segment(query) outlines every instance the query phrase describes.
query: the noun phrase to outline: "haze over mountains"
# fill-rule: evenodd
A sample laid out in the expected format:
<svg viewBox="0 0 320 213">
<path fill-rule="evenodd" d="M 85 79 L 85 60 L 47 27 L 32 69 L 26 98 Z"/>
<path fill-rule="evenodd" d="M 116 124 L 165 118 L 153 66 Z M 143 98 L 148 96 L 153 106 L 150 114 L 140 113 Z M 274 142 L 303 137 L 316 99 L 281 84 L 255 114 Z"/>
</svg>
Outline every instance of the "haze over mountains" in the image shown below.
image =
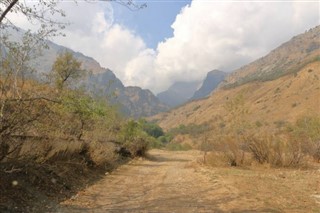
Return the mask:
<svg viewBox="0 0 320 213">
<path fill-rule="evenodd" d="M 176 82 L 165 91 L 162 92 L 157 95 L 160 101 L 166 104 L 171 107 L 175 107 L 185 103 L 191 98 L 194 93 L 198 88 L 200 86 L 201 82 L 195 81 L 191 82 Z"/>
<path fill-rule="evenodd" d="M 217 70 L 212 71 L 208 72 L 206 77 L 202 82 L 198 81 L 188 82 L 177 82 L 175 83 L 165 91 L 158 94 L 157 96 L 161 102 L 166 104 L 171 107 L 176 107 L 183 104 L 187 103 L 189 101 L 195 100 L 207 97 L 224 79 L 227 73 Z"/>
</svg>

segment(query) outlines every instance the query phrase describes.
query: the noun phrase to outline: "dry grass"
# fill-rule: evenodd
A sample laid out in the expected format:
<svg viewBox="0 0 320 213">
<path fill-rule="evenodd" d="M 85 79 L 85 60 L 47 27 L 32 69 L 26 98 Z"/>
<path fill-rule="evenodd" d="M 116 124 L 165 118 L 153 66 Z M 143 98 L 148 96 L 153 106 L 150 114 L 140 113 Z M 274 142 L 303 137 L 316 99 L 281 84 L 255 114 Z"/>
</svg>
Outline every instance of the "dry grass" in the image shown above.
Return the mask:
<svg viewBox="0 0 320 213">
<path fill-rule="evenodd" d="M 250 83 L 231 89 L 226 90 L 220 89 L 214 92 L 209 98 L 192 102 L 171 111 L 167 113 L 163 113 L 150 118 L 158 121 L 159 125 L 164 129 L 169 130 L 182 124 L 186 125 L 193 124 L 199 125 L 204 123 L 208 123 L 214 126 L 228 126 L 227 121 L 234 119 L 225 109 L 226 102 L 235 98 L 242 93 L 245 102 L 244 107 L 249 111 L 245 119 L 250 123 L 260 122 L 260 126 L 270 131 L 277 128 L 279 121 L 293 123 L 299 117 L 306 114 L 319 114 L 320 98 L 320 62 L 314 62 L 307 65 L 299 71 L 296 77 L 292 75 L 288 75 L 272 81 L 264 82 L 256 82 Z M 193 111 L 194 107 L 201 105 L 201 110 Z M 296 107 L 292 107 L 292 103 L 299 103 Z M 308 70 L 314 70 L 311 72 Z M 189 116 L 184 115 L 189 114 Z"/>
<path fill-rule="evenodd" d="M 251 167 L 250 169 L 236 168 L 216 168 L 210 169 L 209 175 L 216 177 L 220 177 L 224 182 L 224 184 L 237 193 L 237 199 L 229 203 L 227 203 L 222 207 L 226 210 L 231 208 L 234 209 L 240 209 L 246 206 L 246 209 L 260 209 L 263 207 L 268 207 L 268 212 L 302 212 L 319 212 L 320 208 L 320 201 L 319 197 L 320 193 L 320 171 L 316 169 L 302 170 L 291 170 L 264 168 L 260 166 L 258 167 Z"/>
</svg>

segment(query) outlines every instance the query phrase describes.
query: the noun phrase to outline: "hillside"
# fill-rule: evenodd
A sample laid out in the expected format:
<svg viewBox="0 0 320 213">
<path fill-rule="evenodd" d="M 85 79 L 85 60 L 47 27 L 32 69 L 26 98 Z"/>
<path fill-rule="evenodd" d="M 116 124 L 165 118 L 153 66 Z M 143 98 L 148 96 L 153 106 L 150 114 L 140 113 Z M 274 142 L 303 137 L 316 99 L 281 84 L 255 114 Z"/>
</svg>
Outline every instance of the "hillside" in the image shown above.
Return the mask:
<svg viewBox="0 0 320 213">
<path fill-rule="evenodd" d="M 247 65 L 242 67 L 226 77 L 225 81 L 221 84 L 221 88 L 222 87 L 228 88 L 254 81 L 264 81 L 273 80 L 290 73 L 296 73 L 303 67 L 307 64 L 314 61 L 319 60 L 320 50 L 320 26 L 318 26 L 309 30 L 304 33 L 294 37 L 289 41 L 283 44 L 277 48 L 273 50 L 267 55 Z"/>
<path fill-rule="evenodd" d="M 228 76 L 224 82 L 215 90 L 211 96 L 206 99 L 194 101 L 174 110 L 149 118 L 158 122 L 163 128 L 168 129 L 182 125 L 195 124 L 197 125 L 207 123 L 213 128 L 216 126 L 224 127 L 230 125 L 233 119 L 226 106 L 236 100 L 241 99 L 241 108 L 247 112 L 242 118 L 249 123 L 269 129 L 274 129 L 285 124 L 294 122 L 300 117 L 304 115 L 316 115 L 320 113 L 320 65 L 319 58 L 320 54 L 319 43 L 319 39 L 320 27 L 316 27 L 301 35 L 295 37 L 270 53 L 266 56 L 252 63 L 237 70 Z"/>
<path fill-rule="evenodd" d="M 149 90 L 142 89 L 139 87 L 125 87 L 119 79 L 115 75 L 111 70 L 107 69 L 103 72 L 89 75 L 88 79 L 86 83 L 88 89 L 92 94 L 101 96 L 106 96 L 111 103 L 115 105 L 120 106 L 120 111 L 126 115 L 136 118 L 145 116 L 152 115 L 168 110 L 168 106 L 162 104 L 156 96 Z"/>
<path fill-rule="evenodd" d="M 36 70 L 38 75 L 37 78 L 43 78 L 50 72 L 53 64 L 58 54 L 67 51 L 72 52 L 75 58 L 82 63 L 82 69 L 87 70 L 86 75 L 82 80 L 81 85 L 84 85 L 87 90 L 94 95 L 103 96 L 107 97 L 111 103 L 120 106 L 120 110 L 128 116 L 137 118 L 143 116 L 148 116 L 165 111 L 169 108 L 160 102 L 156 96 L 152 93 L 150 91 L 141 89 L 133 90 L 124 86 L 120 79 L 118 79 L 114 72 L 109 69 L 104 68 L 94 59 L 79 52 L 73 51 L 72 49 L 53 43 L 55 42 L 47 41 L 48 48 L 43 50 L 41 56 L 32 59 L 30 63 L 32 67 Z M 19 31 L 11 30 L 10 33 L 15 41 L 21 41 L 23 29 Z M 132 96 L 138 96 L 140 97 L 132 100 Z M 148 96 L 148 100 L 144 99 Z M 116 92 L 117 96 L 114 95 Z M 130 91 L 128 95 L 128 90 Z"/>
<path fill-rule="evenodd" d="M 82 62 L 82 68 L 88 70 L 89 72 L 83 82 L 91 93 L 101 96 L 107 96 L 110 100 L 110 102 L 120 106 L 120 110 L 126 115 L 137 118 L 140 117 L 153 115 L 167 110 L 169 108 L 161 103 L 153 93 L 148 90 L 144 90 L 140 88 L 136 87 L 137 89 L 133 90 L 129 87 L 125 87 L 122 83 L 111 70 L 101 67 L 99 63 L 92 58 L 86 56 L 81 53 L 72 51 L 73 50 L 54 44 L 53 42 L 49 42 L 49 49 L 44 51 L 43 56 L 39 57 L 36 62 L 44 61 L 47 63 L 38 63 L 38 70 L 44 70 L 44 73 L 48 71 L 58 53 L 66 50 L 71 51 L 78 60 Z M 144 98 L 148 96 L 148 99 Z M 138 98 L 131 98 L 136 97 Z"/>
<path fill-rule="evenodd" d="M 230 89 L 220 89 L 214 92 L 209 98 L 192 102 L 172 111 L 155 116 L 152 119 L 157 121 L 163 128 L 168 129 L 184 124 L 200 124 L 204 123 L 217 124 L 232 119 L 225 109 L 226 103 L 240 95 L 243 97 L 245 103 L 244 106 L 248 111 L 247 119 L 254 123 L 259 122 L 266 126 L 272 126 L 279 122 L 293 122 L 300 116 L 307 114 L 320 113 L 320 62 L 314 62 L 307 65 L 298 72 L 297 75 L 288 75 L 272 81 L 264 82 L 253 82 Z"/>
<path fill-rule="evenodd" d="M 218 70 L 215 70 L 208 72 L 206 78 L 204 79 L 202 84 L 200 88 L 196 91 L 195 92 L 191 99 L 191 100 L 195 100 L 207 97 L 224 79 L 226 75 L 226 73 Z"/>
</svg>

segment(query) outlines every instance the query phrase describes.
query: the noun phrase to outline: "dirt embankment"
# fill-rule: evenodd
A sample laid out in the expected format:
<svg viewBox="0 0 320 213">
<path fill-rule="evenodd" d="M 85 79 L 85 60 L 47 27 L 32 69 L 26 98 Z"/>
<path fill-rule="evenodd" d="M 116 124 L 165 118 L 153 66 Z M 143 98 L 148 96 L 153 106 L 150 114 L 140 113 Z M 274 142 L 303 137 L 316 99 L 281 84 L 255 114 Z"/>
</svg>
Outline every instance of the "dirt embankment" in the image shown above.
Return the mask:
<svg viewBox="0 0 320 213">
<path fill-rule="evenodd" d="M 56 212 L 173 212 L 298 212 L 320 212 L 320 172 L 319 168 L 301 171 L 301 170 L 272 169 L 210 168 L 202 166 L 199 162 L 202 156 L 199 151 L 175 152 L 156 150 L 151 150 L 149 160 L 136 160 L 124 166 L 109 174 L 94 185 L 79 192 L 70 199 L 65 201 L 57 208 Z"/>
<path fill-rule="evenodd" d="M 58 203 L 71 197 L 79 191 L 93 184 L 97 181 L 104 177 L 105 171 L 111 171 L 119 165 L 128 162 L 129 158 L 120 156 L 111 148 L 88 147 L 78 142 L 65 141 L 48 143 L 45 141 L 36 142 L 24 141 L 24 145 L 21 149 L 19 153 L 23 153 L 23 149 L 27 147 L 26 151 L 28 155 L 10 156 L 4 161 L 0 163 L 0 212 L 21 212 L 25 213 L 30 212 L 53 212 L 52 208 L 56 206 Z M 47 151 L 46 153 L 40 153 Z"/>
</svg>

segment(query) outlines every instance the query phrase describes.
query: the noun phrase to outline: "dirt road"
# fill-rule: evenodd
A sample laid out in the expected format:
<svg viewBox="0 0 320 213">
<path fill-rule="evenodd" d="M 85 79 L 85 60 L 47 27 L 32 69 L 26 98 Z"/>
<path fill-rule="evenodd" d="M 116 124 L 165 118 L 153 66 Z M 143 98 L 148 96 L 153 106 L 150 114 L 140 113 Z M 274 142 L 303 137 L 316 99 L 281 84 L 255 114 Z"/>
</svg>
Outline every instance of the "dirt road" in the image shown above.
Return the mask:
<svg viewBox="0 0 320 213">
<path fill-rule="evenodd" d="M 281 206 L 275 207 L 270 200 L 265 201 L 263 197 L 254 195 L 250 192 L 240 192 L 236 186 L 237 182 L 232 179 L 223 177 L 220 173 L 202 166 L 197 162 L 201 157 L 201 153 L 197 151 L 179 152 L 173 152 L 158 150 L 152 150 L 149 154 L 153 157 L 149 160 L 134 160 L 129 164 L 121 167 L 110 174 L 107 174 L 105 178 L 96 184 L 79 193 L 71 199 L 64 202 L 57 212 L 163 212 L 259 212 L 283 212 Z M 303 203 L 293 211 L 289 208 L 287 212 L 305 212 L 309 210 L 316 213 L 317 207 L 315 201 L 308 197 L 309 201 Z M 314 209 L 306 209 L 311 203 Z M 261 192 L 254 192 L 258 195 Z M 268 193 L 267 190 L 262 193 Z"/>
</svg>

